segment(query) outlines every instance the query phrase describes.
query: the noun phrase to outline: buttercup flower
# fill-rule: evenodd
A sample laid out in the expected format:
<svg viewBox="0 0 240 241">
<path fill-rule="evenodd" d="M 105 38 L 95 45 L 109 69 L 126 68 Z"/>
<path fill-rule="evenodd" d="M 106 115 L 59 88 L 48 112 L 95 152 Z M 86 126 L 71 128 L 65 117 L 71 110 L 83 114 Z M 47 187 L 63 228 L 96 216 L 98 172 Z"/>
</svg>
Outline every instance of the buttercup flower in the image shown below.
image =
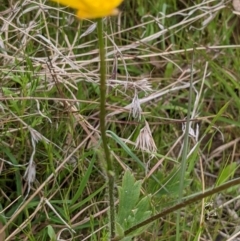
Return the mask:
<svg viewBox="0 0 240 241">
<path fill-rule="evenodd" d="M 111 15 L 115 15 L 119 12 L 118 11 L 117 7 L 120 5 L 123 0 L 52 0 L 59 3 L 77 10 L 77 16 L 81 19 L 87 19 L 98 18 L 107 16 Z"/>
</svg>

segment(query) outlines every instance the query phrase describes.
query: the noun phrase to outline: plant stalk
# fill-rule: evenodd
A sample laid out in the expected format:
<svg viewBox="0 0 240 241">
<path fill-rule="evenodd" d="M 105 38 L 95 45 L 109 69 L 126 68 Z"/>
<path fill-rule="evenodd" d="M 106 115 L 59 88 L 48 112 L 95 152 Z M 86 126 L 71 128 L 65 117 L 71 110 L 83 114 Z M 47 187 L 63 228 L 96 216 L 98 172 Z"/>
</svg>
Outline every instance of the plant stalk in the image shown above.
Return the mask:
<svg viewBox="0 0 240 241">
<path fill-rule="evenodd" d="M 103 26 L 102 19 L 98 19 L 97 21 L 98 35 L 99 48 L 100 60 L 100 129 L 102 141 L 104 151 L 104 155 L 106 162 L 107 167 L 108 186 L 108 190 L 110 211 L 110 236 L 112 239 L 115 235 L 115 217 L 114 196 L 114 174 L 113 165 L 111 160 L 110 153 L 108 146 L 106 131 L 106 125 L 105 121 L 106 117 L 106 71 L 105 52 L 105 50 L 103 34 Z"/>
</svg>

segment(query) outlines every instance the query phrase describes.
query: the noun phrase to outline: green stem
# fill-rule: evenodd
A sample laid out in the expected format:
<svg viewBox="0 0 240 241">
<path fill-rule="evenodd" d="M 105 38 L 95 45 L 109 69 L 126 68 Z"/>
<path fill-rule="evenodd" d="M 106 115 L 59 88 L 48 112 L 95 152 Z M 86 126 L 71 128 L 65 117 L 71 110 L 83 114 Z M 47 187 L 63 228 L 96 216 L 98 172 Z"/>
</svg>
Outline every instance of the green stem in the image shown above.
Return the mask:
<svg viewBox="0 0 240 241">
<path fill-rule="evenodd" d="M 198 194 L 184 201 L 173 206 L 150 218 L 124 231 L 124 237 L 128 237 L 127 236 L 136 230 L 161 218 L 169 214 L 179 210 L 185 207 L 198 201 L 200 201 L 205 198 L 211 196 L 215 194 L 223 191 L 229 188 L 240 184 L 240 178 L 236 178 L 236 179 L 230 181 L 222 185 L 215 188 L 209 190 L 203 193 Z M 116 237 L 111 241 L 118 241 L 122 239 L 123 237 Z"/>
<path fill-rule="evenodd" d="M 99 50 L 100 58 L 100 129 L 103 146 L 107 168 L 108 185 L 110 213 L 110 235 L 112 239 L 115 235 L 115 217 L 114 196 L 114 174 L 113 165 L 111 160 L 110 153 L 108 146 L 107 138 L 106 133 L 106 125 L 105 121 L 106 115 L 106 72 L 105 51 L 103 33 L 103 28 L 102 19 L 97 19 L 98 33 Z"/>
</svg>

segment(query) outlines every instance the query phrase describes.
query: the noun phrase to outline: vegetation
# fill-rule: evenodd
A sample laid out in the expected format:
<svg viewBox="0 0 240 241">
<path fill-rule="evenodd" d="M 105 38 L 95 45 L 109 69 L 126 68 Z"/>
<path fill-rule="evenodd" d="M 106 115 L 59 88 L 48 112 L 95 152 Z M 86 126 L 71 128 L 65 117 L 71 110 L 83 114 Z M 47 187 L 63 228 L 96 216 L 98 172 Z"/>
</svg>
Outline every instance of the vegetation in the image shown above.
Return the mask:
<svg viewBox="0 0 240 241">
<path fill-rule="evenodd" d="M 105 18 L 103 22 L 104 39 L 106 48 L 107 87 L 106 106 L 106 131 L 109 150 L 114 169 L 114 189 L 116 240 L 149 240 L 153 241 L 178 240 L 233 240 L 240 235 L 236 225 L 239 221 L 239 179 L 240 103 L 240 69 L 240 11 L 227 0 L 186 1 L 168 0 L 125 0 L 120 8 L 121 12 L 118 16 Z M 99 125 L 100 85 L 100 70 L 97 25 L 95 21 L 76 19 L 72 10 L 48 1 L 13 0 L 3 2 L 0 6 L 0 37 L 1 77 L 0 112 L 1 118 L 0 195 L 0 240 L 28 240 L 32 241 L 59 240 L 109 240 L 109 197 L 105 156 L 102 144 Z M 147 225 L 131 230 L 137 224 L 149 219 Z"/>
</svg>

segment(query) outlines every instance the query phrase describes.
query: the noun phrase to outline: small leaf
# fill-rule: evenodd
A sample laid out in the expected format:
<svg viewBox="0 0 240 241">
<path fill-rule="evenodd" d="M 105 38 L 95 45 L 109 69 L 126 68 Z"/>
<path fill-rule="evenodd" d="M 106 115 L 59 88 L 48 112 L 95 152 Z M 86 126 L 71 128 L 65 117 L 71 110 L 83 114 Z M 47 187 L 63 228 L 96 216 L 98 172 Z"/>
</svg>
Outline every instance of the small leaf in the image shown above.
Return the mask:
<svg viewBox="0 0 240 241">
<path fill-rule="evenodd" d="M 56 241 L 57 240 L 55 232 L 52 226 L 50 225 L 47 226 L 47 230 L 48 236 L 49 236 L 51 241 Z"/>
<path fill-rule="evenodd" d="M 131 226 L 131 227 L 147 219 L 151 216 L 152 212 L 151 210 L 150 212 L 150 195 L 148 195 L 140 200 L 136 207 L 136 211 L 134 215 L 134 221 Z M 145 226 L 139 229 L 138 229 L 131 233 L 131 237 L 139 235 L 145 231 L 151 224 L 147 225 L 145 225 Z"/>
<path fill-rule="evenodd" d="M 124 230 L 128 229 L 145 220 L 150 217 L 151 213 L 150 199 L 151 197 L 150 195 L 143 197 L 145 198 L 139 199 L 142 181 L 135 181 L 134 177 L 128 169 L 123 176 L 122 186 L 118 188 L 119 192 L 119 206 L 117 215 L 116 220 L 117 220 L 116 229 L 118 236 L 122 237 L 124 234 Z M 131 241 L 133 237 L 139 235 L 147 229 L 149 225 L 147 225 L 142 228 L 140 228 L 134 231 L 128 236 L 120 240 L 124 241 Z"/>
<path fill-rule="evenodd" d="M 141 181 L 135 181 L 135 177 L 131 174 L 129 170 L 127 170 L 123 178 L 122 187 L 118 187 L 119 193 L 119 201 L 118 216 L 118 220 L 117 220 L 121 225 L 126 224 L 123 226 L 124 230 L 128 226 L 126 222 L 129 217 L 131 213 L 131 211 L 135 206 L 138 201 L 140 193 L 141 185 Z"/>
<path fill-rule="evenodd" d="M 234 174 L 237 168 L 237 163 L 235 162 L 233 163 L 232 163 L 223 168 L 223 170 L 222 170 L 220 175 L 217 181 L 217 184 L 220 185 L 224 183 L 230 179 Z"/>
<path fill-rule="evenodd" d="M 135 216 L 136 224 L 141 222 L 150 217 L 150 216 L 152 212 L 150 210 L 150 195 L 147 196 L 141 199 L 139 203 L 138 203 L 136 207 L 137 211 L 134 216 Z"/>
<path fill-rule="evenodd" d="M 77 201 L 81 196 L 87 184 L 94 165 L 95 160 L 95 156 L 94 154 L 93 158 L 92 158 L 87 170 L 84 175 L 82 179 L 74 196 L 71 201 L 71 205 L 75 204 Z"/>
<path fill-rule="evenodd" d="M 124 236 L 124 230 L 120 223 L 116 222 L 116 226 L 115 229 L 116 227 L 116 232 L 117 236 L 122 237 Z"/>
</svg>

